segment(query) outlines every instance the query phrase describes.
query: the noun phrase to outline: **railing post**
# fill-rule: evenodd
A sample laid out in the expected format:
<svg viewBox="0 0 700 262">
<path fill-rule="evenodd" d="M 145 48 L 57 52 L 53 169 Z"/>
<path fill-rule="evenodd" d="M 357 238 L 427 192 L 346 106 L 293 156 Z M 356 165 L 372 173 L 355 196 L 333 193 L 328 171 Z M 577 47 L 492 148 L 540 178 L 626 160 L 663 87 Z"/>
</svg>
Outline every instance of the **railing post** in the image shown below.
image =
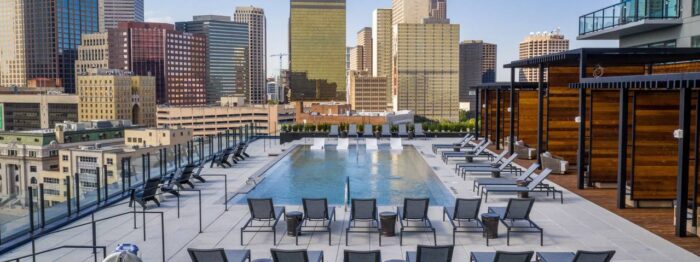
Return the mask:
<svg viewBox="0 0 700 262">
<path fill-rule="evenodd" d="M 103 171 L 104 191 L 104 200 L 105 204 L 107 203 L 109 195 L 108 186 L 109 186 L 108 179 L 107 165 L 103 165 Z"/>
<path fill-rule="evenodd" d="M 81 207 L 80 204 L 80 182 L 79 173 L 75 173 L 75 188 L 76 194 L 75 192 L 76 204 L 76 214 L 79 214 L 80 212 Z"/>
<path fill-rule="evenodd" d="M 29 211 L 30 231 L 31 232 L 33 233 L 35 229 L 34 224 L 34 210 L 33 193 L 33 189 L 30 185 L 30 187 L 28 187 Z"/>
<path fill-rule="evenodd" d="M 127 177 L 128 187 L 131 188 L 132 186 L 132 178 L 131 180 L 132 175 L 131 170 L 132 172 L 131 163 L 131 157 L 128 157 L 127 160 Z"/>
<path fill-rule="evenodd" d="M 149 151 L 146 155 L 146 159 L 147 169 L 146 169 L 148 173 L 147 176 L 149 180 L 151 177 L 151 171 L 150 162 L 151 164 L 150 157 L 150 153 Z M 145 181 L 144 182 L 145 184 Z"/>
<path fill-rule="evenodd" d="M 97 167 L 96 168 L 96 172 L 95 176 L 96 182 L 96 195 L 97 200 L 96 204 L 98 207 L 101 201 L 101 191 L 100 186 L 101 188 L 100 177 L 101 173 L 100 170 L 101 170 L 99 166 Z"/>
<path fill-rule="evenodd" d="M 122 196 L 126 189 L 126 173 L 127 175 L 125 168 L 126 158 L 122 158 L 120 162 L 121 162 L 121 170 L 120 175 L 121 173 L 122 189 Z"/>
<path fill-rule="evenodd" d="M 70 184 L 71 186 L 71 181 L 70 176 L 66 176 L 65 178 L 66 192 L 67 202 L 66 200 L 67 206 L 67 217 L 71 217 L 72 212 L 71 207 L 71 201 L 72 203 L 71 196 L 71 189 Z"/>
<path fill-rule="evenodd" d="M 146 155 L 144 154 L 142 154 L 142 183 L 146 184 Z"/>
<path fill-rule="evenodd" d="M 94 213 L 92 213 L 91 216 L 91 222 L 92 238 L 93 254 L 95 254 L 97 253 L 96 246 L 97 241 L 96 236 L 96 225 L 94 215 Z"/>
<path fill-rule="evenodd" d="M 44 194 L 44 185 L 45 184 L 41 183 L 39 185 L 39 194 L 40 222 L 41 228 L 44 228 L 45 226 L 45 213 Z"/>
</svg>

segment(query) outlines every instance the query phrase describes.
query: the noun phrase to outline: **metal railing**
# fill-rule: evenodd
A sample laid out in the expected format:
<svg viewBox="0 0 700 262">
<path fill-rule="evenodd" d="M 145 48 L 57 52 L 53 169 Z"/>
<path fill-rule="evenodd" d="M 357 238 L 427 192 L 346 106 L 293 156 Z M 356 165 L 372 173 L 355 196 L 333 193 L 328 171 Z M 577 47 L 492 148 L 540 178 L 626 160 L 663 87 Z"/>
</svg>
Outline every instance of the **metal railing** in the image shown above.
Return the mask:
<svg viewBox="0 0 700 262">
<path fill-rule="evenodd" d="M 584 15 L 579 18 L 579 35 L 583 35 L 623 25 L 630 23 L 648 19 L 662 20 L 667 19 L 678 19 L 680 16 L 679 0 L 627 0 Z"/>
<path fill-rule="evenodd" d="M 18 262 L 23 259 L 31 257 L 33 261 L 36 261 L 36 256 L 42 254 L 51 252 L 62 249 L 102 249 L 103 259 L 107 258 L 106 257 L 106 246 L 85 246 L 69 245 L 65 245 L 45 250 L 31 254 L 27 255 L 6 260 L 3 262 Z M 98 260 L 98 255 L 95 251 L 93 254 L 95 262 L 99 261 Z"/>
<path fill-rule="evenodd" d="M 249 124 L 229 131 L 195 138 L 184 146 L 180 145 L 168 147 L 154 153 L 144 154 L 140 156 L 124 158 L 120 163 L 114 163 L 119 171 L 113 173 L 107 166 L 100 163 L 94 173 L 78 173 L 66 175 L 59 183 L 37 183 L 16 193 L 13 197 L 0 199 L 0 213 L 12 210 L 14 219 L 0 220 L 0 254 L 33 241 L 33 236 L 41 237 L 106 208 L 109 208 L 130 197 L 132 191 L 141 188 L 146 180 L 152 177 L 162 176 L 190 164 L 210 161 L 215 156 L 227 148 L 235 147 L 238 143 L 248 143 L 255 140 L 259 133 L 255 124 Z M 228 196 L 227 179 L 224 178 L 224 200 L 225 210 L 228 210 Z M 201 195 L 197 190 L 184 190 L 183 194 L 189 191 Z M 200 233 L 202 228 L 201 213 L 200 215 Z M 76 169 L 81 168 L 76 164 Z"/>
</svg>

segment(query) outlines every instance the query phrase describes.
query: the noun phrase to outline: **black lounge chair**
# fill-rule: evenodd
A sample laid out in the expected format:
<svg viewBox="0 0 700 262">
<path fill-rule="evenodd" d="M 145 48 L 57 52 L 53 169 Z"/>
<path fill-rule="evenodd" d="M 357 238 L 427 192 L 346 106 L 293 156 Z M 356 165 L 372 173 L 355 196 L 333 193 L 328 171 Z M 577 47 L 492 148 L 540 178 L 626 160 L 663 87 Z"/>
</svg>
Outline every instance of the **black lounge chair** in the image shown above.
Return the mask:
<svg viewBox="0 0 700 262">
<path fill-rule="evenodd" d="M 176 178 L 181 176 L 181 173 L 184 171 L 181 169 L 176 169 L 174 172 L 167 175 L 161 178 L 160 184 L 160 188 L 161 192 L 169 193 L 177 197 L 181 196 L 180 195 L 176 188 L 176 181 L 175 183 Z"/>
<path fill-rule="evenodd" d="M 160 203 L 156 197 L 160 184 L 162 178 L 156 177 L 158 178 L 153 178 L 149 179 L 145 182 L 142 190 L 136 191 L 133 192 L 129 203 L 130 208 L 134 202 L 138 203 L 140 205 L 145 209 L 148 202 L 151 201 L 155 202 L 158 207 L 160 207 Z"/>
<path fill-rule="evenodd" d="M 243 233 L 248 232 L 254 233 L 261 232 L 269 232 L 273 233 L 273 241 L 276 246 L 276 232 L 275 228 L 280 219 L 285 212 L 285 207 L 277 207 L 273 205 L 272 199 L 247 199 L 249 209 L 251 216 L 249 219 L 241 229 L 241 245 L 243 245 Z M 254 225 L 254 222 L 260 222 L 264 225 Z M 252 228 L 256 230 L 247 231 L 248 228 Z M 267 230 L 260 230 L 265 229 Z"/>
<path fill-rule="evenodd" d="M 580 251 L 580 250 L 575 253 L 571 252 L 538 252 L 536 255 L 536 261 L 541 262 L 610 262 L 616 251 Z"/>
<path fill-rule="evenodd" d="M 229 162 L 229 159 L 232 153 L 233 153 L 233 149 L 224 149 L 223 152 L 215 156 L 210 165 L 212 169 L 216 163 L 217 167 L 228 168 L 233 166 L 233 164 Z M 238 163 L 234 160 L 233 161 L 234 163 Z"/>
<path fill-rule="evenodd" d="M 436 231 L 428 217 L 429 199 L 427 198 L 419 199 L 405 198 L 403 207 L 397 207 L 397 212 L 401 226 L 400 231 L 400 245 L 402 245 L 403 233 L 406 232 L 423 232 L 428 233 L 432 232 L 435 245 L 437 245 L 436 235 Z M 411 222 L 419 224 L 411 226 Z"/>
<path fill-rule="evenodd" d="M 247 154 L 244 152 L 247 146 L 247 144 L 239 143 L 235 148 L 233 155 L 233 159 L 236 160 L 241 161 L 245 160 Z"/>
<path fill-rule="evenodd" d="M 471 252 L 471 256 L 470 261 L 473 262 L 530 262 L 535 252 L 530 251 L 526 252 L 512 252 L 498 251 L 496 252 Z"/>
<path fill-rule="evenodd" d="M 484 233 L 484 228 L 482 223 L 478 217 L 481 204 L 481 199 L 476 199 L 457 199 L 456 202 L 455 207 L 452 208 L 444 207 L 443 212 L 443 221 L 445 221 L 445 217 L 448 217 L 453 228 L 452 243 L 454 246 L 457 233 Z M 488 244 L 488 237 L 487 239 L 487 246 Z"/>
<path fill-rule="evenodd" d="M 487 157 L 492 158 L 492 155 L 485 151 L 491 144 L 491 142 L 486 140 L 479 144 L 482 146 L 478 146 L 471 150 L 465 151 L 454 152 L 448 151 L 442 152 L 442 159 L 444 163 L 448 163 L 451 158 L 464 158 L 471 162 L 469 159 L 478 157 L 483 156 Z"/>
<path fill-rule="evenodd" d="M 195 188 L 194 184 L 190 181 L 193 178 L 195 166 L 193 165 L 186 165 L 182 172 L 176 173 L 175 182 L 174 184 L 181 190 L 185 190 L 184 185 L 188 185 L 189 187 L 193 189 Z"/>
<path fill-rule="evenodd" d="M 380 225 L 378 217 L 378 209 L 376 203 L 376 199 L 351 199 L 351 205 L 350 220 L 346 229 L 346 246 L 348 245 L 350 233 L 380 233 L 379 227 Z M 357 226 L 356 222 L 367 223 L 369 224 L 366 226 Z M 379 234 L 379 244 L 381 247 L 381 234 Z"/>
<path fill-rule="evenodd" d="M 243 145 L 243 149 L 241 153 L 241 154 L 247 158 L 251 157 L 250 156 L 250 155 L 246 153 L 247 148 L 250 143 L 243 142 L 239 143 Z"/>
<path fill-rule="evenodd" d="M 500 177 L 501 172 L 505 172 L 507 167 L 511 165 L 514 160 L 518 157 L 517 153 L 511 154 L 511 156 L 501 163 L 501 165 L 497 167 L 465 167 L 461 169 L 460 174 L 463 179 L 466 180 L 467 173 L 491 173 L 495 177 Z"/>
<path fill-rule="evenodd" d="M 453 254 L 454 246 L 451 245 L 447 246 L 432 246 L 418 245 L 416 253 L 410 251 L 406 252 L 406 262 L 451 262 Z"/>
<path fill-rule="evenodd" d="M 486 167 L 484 168 L 492 167 L 496 167 L 500 166 L 504 158 L 508 155 L 508 151 L 504 150 L 501 154 L 499 154 L 496 158 L 489 162 L 469 163 L 456 163 L 455 166 L 455 173 L 459 175 L 459 171 L 463 168 L 480 167 Z"/>
<path fill-rule="evenodd" d="M 551 169 L 545 169 L 531 181 L 529 182 L 527 186 L 520 186 L 516 185 L 506 186 L 486 186 L 482 187 L 481 194 L 484 195 L 484 201 L 487 202 L 489 193 L 524 193 L 545 192 L 548 196 L 551 192 L 553 199 L 556 199 L 556 193 L 560 194 L 560 200 L 563 205 L 563 191 L 557 189 L 544 183 L 544 181 L 551 173 Z"/>
<path fill-rule="evenodd" d="M 381 257 L 381 253 L 379 250 L 365 251 L 360 251 L 344 250 L 344 257 L 343 262 L 382 262 Z"/>
<path fill-rule="evenodd" d="M 251 261 L 251 257 L 250 250 L 226 250 L 221 248 L 215 249 L 204 249 L 188 248 L 187 250 L 192 262 L 240 262 Z"/>
<path fill-rule="evenodd" d="M 274 262 L 323 262 L 324 258 L 323 251 L 318 251 L 296 250 L 290 250 L 270 249 L 273 261 Z"/>
<path fill-rule="evenodd" d="M 327 203 L 327 199 L 302 199 L 303 205 L 304 215 L 302 223 L 300 225 L 299 232 L 305 233 L 322 232 L 328 232 L 328 242 L 331 246 L 331 238 L 332 232 L 331 228 L 332 222 L 336 219 L 335 214 L 335 207 L 329 208 Z M 320 222 L 322 225 L 308 225 L 311 222 L 316 223 Z M 297 234 L 295 239 L 297 246 L 298 244 L 299 234 Z"/>
<path fill-rule="evenodd" d="M 487 186 L 513 186 L 518 184 L 518 181 L 531 181 L 532 179 L 531 177 L 536 171 L 539 167 L 539 164 L 533 163 L 527 170 L 520 175 L 510 178 L 505 177 L 495 178 L 478 178 L 473 181 L 473 191 L 477 191 L 480 187 Z"/>
<path fill-rule="evenodd" d="M 489 207 L 489 213 L 493 213 L 498 215 L 501 222 L 507 229 L 507 245 L 510 245 L 510 237 L 511 233 L 535 233 L 540 234 L 540 245 L 543 246 L 543 229 L 533 222 L 530 218 L 530 214 L 535 200 L 530 198 L 526 199 L 510 199 L 507 207 Z"/>
</svg>

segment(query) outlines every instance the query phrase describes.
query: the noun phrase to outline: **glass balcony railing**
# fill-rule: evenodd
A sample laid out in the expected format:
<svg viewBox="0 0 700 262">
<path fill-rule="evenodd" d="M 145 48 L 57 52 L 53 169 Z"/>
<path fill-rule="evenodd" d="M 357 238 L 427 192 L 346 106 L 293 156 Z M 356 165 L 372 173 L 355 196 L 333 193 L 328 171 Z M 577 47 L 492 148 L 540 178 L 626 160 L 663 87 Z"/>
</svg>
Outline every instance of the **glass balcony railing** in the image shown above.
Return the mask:
<svg viewBox="0 0 700 262">
<path fill-rule="evenodd" d="M 678 19 L 680 16 L 679 0 L 625 0 L 619 3 L 593 12 L 580 17 L 579 26 L 579 35 L 583 35 L 619 26 L 638 21 L 651 19 L 653 20 Z"/>
<path fill-rule="evenodd" d="M 68 174 L 64 176 L 33 182 L 28 188 L 13 187 L 11 194 L 0 195 L 0 253 L 7 248 L 7 244 L 16 241 L 26 241 L 32 229 L 43 232 L 75 220 L 82 215 L 97 211 L 129 196 L 131 189 L 141 188 L 145 179 L 171 173 L 187 165 L 209 160 L 222 151 L 235 146 L 241 142 L 247 142 L 256 137 L 256 125 L 252 124 L 214 135 L 193 138 L 190 142 L 177 146 L 173 145 L 157 150 L 152 150 L 147 153 L 125 157 L 119 161 L 96 164 L 92 163 L 78 164 L 77 174 Z M 22 175 L 19 168 L 10 165 L 13 175 L 18 181 Z"/>
</svg>

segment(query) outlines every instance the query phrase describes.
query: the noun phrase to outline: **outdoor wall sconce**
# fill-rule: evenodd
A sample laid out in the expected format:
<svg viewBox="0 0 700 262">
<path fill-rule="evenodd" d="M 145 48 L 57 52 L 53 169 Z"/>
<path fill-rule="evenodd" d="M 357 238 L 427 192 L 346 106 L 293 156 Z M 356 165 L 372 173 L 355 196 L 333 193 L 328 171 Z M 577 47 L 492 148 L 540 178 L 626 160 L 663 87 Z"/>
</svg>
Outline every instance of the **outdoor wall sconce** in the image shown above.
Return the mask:
<svg viewBox="0 0 700 262">
<path fill-rule="evenodd" d="M 576 124 L 577 123 L 581 123 L 581 117 L 580 116 L 576 116 L 574 120 Z"/>
<path fill-rule="evenodd" d="M 482 108 L 486 108 L 486 104 L 482 104 Z"/>
<path fill-rule="evenodd" d="M 511 106 L 510 108 L 509 106 L 507 109 L 507 112 L 511 112 L 512 110 Z"/>
<path fill-rule="evenodd" d="M 674 138 L 679 139 L 683 139 L 684 133 L 683 135 L 683 130 L 681 129 L 676 129 L 678 130 L 674 130 L 673 135 Z"/>
</svg>

